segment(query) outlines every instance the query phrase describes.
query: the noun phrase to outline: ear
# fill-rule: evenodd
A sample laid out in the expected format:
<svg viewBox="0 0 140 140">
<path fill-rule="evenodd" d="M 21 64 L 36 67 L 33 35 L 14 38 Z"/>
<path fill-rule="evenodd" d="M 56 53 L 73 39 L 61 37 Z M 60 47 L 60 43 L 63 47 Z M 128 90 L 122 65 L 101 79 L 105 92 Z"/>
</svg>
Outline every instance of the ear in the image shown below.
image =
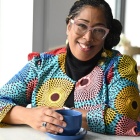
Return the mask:
<svg viewBox="0 0 140 140">
<path fill-rule="evenodd" d="M 67 25 L 66 34 L 68 35 L 71 29 L 71 26 L 70 21 Z"/>
</svg>

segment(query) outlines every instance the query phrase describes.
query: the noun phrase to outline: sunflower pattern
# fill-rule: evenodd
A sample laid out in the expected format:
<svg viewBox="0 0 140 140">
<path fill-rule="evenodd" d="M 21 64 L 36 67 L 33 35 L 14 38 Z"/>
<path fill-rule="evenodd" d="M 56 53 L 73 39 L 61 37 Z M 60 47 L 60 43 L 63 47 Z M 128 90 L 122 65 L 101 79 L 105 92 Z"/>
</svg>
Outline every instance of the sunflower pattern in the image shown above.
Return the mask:
<svg viewBox="0 0 140 140">
<path fill-rule="evenodd" d="M 58 79 L 54 78 L 56 79 L 51 79 L 47 81 L 47 82 L 42 85 L 37 94 L 36 101 L 37 99 L 36 103 L 37 101 L 37 106 L 41 106 L 58 107 L 62 107 L 65 101 L 65 99 L 66 99 L 73 88 L 73 83 L 67 79 L 63 79 L 57 78 Z"/>
<path fill-rule="evenodd" d="M 28 55 L 29 61 L 25 67 L 20 71 L 7 83 L 0 89 L 0 126 L 3 127 L 7 125 L 1 122 L 7 113 L 13 106 L 18 105 L 25 106 L 31 103 L 32 107 L 42 106 L 55 107 L 62 107 L 69 95 L 74 89 L 74 102 L 75 108 L 79 108 L 84 109 L 88 111 L 86 118 L 90 131 L 101 133 L 121 135 L 140 135 L 140 103 L 139 90 L 137 84 L 137 75 L 136 62 L 130 57 L 126 55 L 121 55 L 118 51 L 112 50 L 106 50 L 107 58 L 99 60 L 99 62 L 88 75 L 86 75 L 77 81 L 75 81 L 66 75 L 65 68 L 66 48 L 60 48 L 50 52 L 40 53 L 32 53 Z"/>
</svg>

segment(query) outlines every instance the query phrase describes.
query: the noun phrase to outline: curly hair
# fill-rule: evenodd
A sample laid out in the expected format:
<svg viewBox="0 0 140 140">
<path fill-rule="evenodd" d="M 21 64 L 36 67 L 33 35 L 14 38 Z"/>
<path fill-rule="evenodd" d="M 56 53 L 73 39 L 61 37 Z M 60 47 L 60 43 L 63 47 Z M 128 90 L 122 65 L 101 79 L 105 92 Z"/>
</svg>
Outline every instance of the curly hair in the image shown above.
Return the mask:
<svg viewBox="0 0 140 140">
<path fill-rule="evenodd" d="M 111 49 L 119 43 L 120 39 L 120 35 L 122 30 L 122 26 L 120 22 L 120 21 L 116 20 L 118 19 L 113 19 L 112 11 L 108 3 L 104 0 L 77 0 L 73 5 L 70 10 L 68 15 L 66 19 L 66 24 L 68 24 L 70 19 L 72 19 L 77 16 L 78 16 L 81 11 L 83 7 L 88 6 L 90 6 L 101 9 L 104 11 L 105 19 L 106 17 L 107 28 L 110 30 L 105 40 L 104 47 L 105 49 L 109 49 L 109 50 Z"/>
</svg>

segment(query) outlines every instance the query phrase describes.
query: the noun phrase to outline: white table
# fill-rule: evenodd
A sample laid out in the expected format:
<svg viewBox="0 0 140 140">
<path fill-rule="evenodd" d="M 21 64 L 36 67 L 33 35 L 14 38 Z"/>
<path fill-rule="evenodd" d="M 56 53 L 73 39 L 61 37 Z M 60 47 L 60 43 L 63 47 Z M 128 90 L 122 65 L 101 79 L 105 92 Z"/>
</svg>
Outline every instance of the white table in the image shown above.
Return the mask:
<svg viewBox="0 0 140 140">
<path fill-rule="evenodd" d="M 27 126 L 13 126 L 5 128 L 0 128 L 0 140 L 54 140 L 48 136 L 44 133 L 33 129 Z M 116 136 L 104 135 L 91 132 L 88 132 L 84 139 L 82 140 L 140 140 L 140 137 L 120 136 Z"/>
</svg>

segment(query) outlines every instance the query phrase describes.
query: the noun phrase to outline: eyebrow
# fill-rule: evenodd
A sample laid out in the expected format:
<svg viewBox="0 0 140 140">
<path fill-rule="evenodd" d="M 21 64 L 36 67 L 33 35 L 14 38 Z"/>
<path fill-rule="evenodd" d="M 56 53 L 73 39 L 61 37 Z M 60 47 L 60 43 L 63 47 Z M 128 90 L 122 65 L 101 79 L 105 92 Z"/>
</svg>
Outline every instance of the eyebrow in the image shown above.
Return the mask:
<svg viewBox="0 0 140 140">
<path fill-rule="evenodd" d="M 94 25 L 97 26 L 102 26 L 106 27 L 105 24 L 101 23 L 97 23 L 97 24 Z M 79 20 L 89 23 L 89 21 L 85 19 L 76 19 Z"/>
</svg>

